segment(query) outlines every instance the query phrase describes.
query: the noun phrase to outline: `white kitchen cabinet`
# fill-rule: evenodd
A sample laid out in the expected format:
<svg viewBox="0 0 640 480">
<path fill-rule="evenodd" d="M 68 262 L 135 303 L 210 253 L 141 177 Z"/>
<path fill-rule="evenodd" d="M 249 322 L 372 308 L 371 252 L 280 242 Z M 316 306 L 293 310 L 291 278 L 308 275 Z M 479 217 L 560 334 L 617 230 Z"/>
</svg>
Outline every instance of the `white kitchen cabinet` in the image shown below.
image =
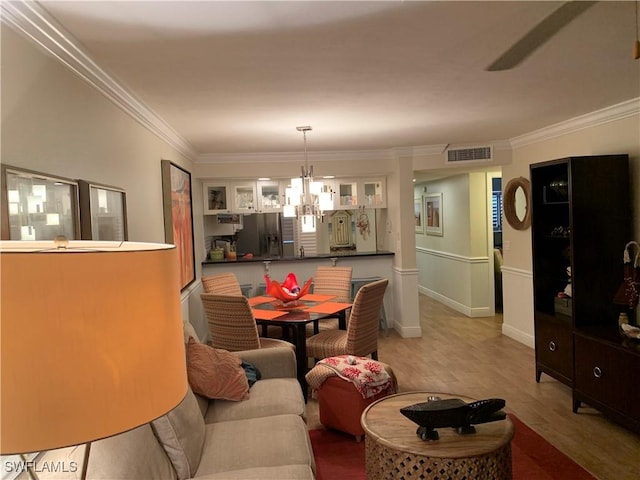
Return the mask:
<svg viewBox="0 0 640 480">
<path fill-rule="evenodd" d="M 282 212 L 285 199 L 285 189 L 290 182 L 286 180 L 237 181 L 231 180 L 227 182 L 217 182 L 207 181 L 203 182 L 204 213 L 212 215 L 219 214 L 241 214 Z M 361 208 L 386 208 L 386 180 L 382 177 L 359 179 L 350 178 L 342 179 L 322 179 L 323 191 L 331 193 L 333 200 L 333 210 L 351 210 Z"/>
<path fill-rule="evenodd" d="M 257 182 L 258 213 L 273 213 L 282 212 L 282 208 L 284 203 L 285 183 L 287 182 L 275 180 L 263 180 Z"/>
<path fill-rule="evenodd" d="M 334 205 L 336 209 L 348 209 L 357 208 L 358 204 L 357 202 L 358 198 L 358 187 L 357 180 L 353 179 L 338 179 L 336 182 L 336 190 L 334 194 Z"/>
<path fill-rule="evenodd" d="M 230 191 L 229 186 L 225 183 L 221 183 L 203 182 L 203 189 L 204 214 L 214 215 L 217 214 L 226 214 L 231 213 L 231 204 L 229 196 Z"/>
<path fill-rule="evenodd" d="M 334 203 L 334 208 L 337 210 L 363 208 L 386 208 L 386 183 L 384 178 L 373 178 L 369 179 L 338 179 L 335 184 Z"/>
<path fill-rule="evenodd" d="M 358 205 L 364 208 L 386 208 L 386 182 L 384 178 L 375 178 L 371 179 L 365 179 L 358 182 Z"/>
<path fill-rule="evenodd" d="M 257 204 L 256 189 L 256 182 L 208 182 L 204 181 L 203 186 L 204 214 L 211 214 L 209 215 L 237 213 L 240 214 L 255 213 Z"/>
<path fill-rule="evenodd" d="M 232 193 L 231 213 L 240 213 L 245 214 L 256 213 L 258 205 L 256 190 L 256 182 L 247 181 L 249 182 L 235 183 L 235 182 L 230 185 Z"/>
</svg>

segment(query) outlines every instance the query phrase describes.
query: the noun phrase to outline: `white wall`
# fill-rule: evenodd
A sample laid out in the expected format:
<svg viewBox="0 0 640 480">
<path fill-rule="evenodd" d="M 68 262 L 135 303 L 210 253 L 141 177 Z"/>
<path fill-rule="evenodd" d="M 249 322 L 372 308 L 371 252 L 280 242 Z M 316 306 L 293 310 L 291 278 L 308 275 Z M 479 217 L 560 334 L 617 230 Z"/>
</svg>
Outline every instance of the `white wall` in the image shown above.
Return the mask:
<svg viewBox="0 0 640 480">
<path fill-rule="evenodd" d="M 631 184 L 632 200 L 634 239 L 640 240 L 640 114 L 637 106 L 627 109 L 636 112 L 621 118 L 615 115 L 616 109 L 612 108 L 611 116 L 604 112 L 594 112 L 593 118 L 609 117 L 609 121 L 597 123 L 585 121 L 583 127 L 555 135 L 549 134 L 541 137 L 534 133 L 514 141 L 513 164 L 503 166 L 503 186 L 512 178 L 522 176 L 529 179 L 529 164 L 570 156 L 609 154 L 628 154 L 630 158 L 629 180 Z M 533 347 L 534 332 L 533 311 L 531 229 L 521 231 L 515 230 L 506 223 L 503 230 L 504 250 L 503 283 L 504 305 L 504 316 L 503 333 Z M 563 131 L 560 124 L 555 130 Z M 621 260 L 624 244 L 620 248 Z"/>
</svg>

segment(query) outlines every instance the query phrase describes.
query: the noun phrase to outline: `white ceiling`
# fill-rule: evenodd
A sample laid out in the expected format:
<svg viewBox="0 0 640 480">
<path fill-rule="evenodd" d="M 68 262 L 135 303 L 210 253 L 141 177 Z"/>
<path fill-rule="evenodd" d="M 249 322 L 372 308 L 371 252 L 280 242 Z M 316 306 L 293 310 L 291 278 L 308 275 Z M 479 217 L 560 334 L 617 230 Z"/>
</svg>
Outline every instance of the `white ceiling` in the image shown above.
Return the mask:
<svg viewBox="0 0 640 480">
<path fill-rule="evenodd" d="M 301 151 L 302 139 L 295 126 L 311 125 L 314 130 L 308 134 L 309 150 L 322 151 L 366 150 L 445 144 L 471 144 L 512 138 L 562 121 L 640 96 L 640 61 L 631 59 L 636 36 L 634 2 L 599 1 L 512 70 L 493 72 L 484 70 L 502 53 L 563 2 L 500 2 L 354 1 L 350 2 L 76 1 L 46 1 L 40 3 L 86 49 L 94 60 L 174 129 L 200 154 L 288 152 Z"/>
</svg>

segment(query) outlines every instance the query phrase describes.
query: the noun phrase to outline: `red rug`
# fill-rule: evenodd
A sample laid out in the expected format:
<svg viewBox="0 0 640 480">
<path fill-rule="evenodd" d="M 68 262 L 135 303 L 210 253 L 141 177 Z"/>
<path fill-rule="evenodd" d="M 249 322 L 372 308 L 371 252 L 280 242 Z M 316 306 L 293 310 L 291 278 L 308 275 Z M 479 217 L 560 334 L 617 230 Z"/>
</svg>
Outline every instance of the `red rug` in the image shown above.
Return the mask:
<svg viewBox="0 0 640 480">
<path fill-rule="evenodd" d="M 512 442 L 513 480 L 596 480 L 594 477 L 513 415 L 509 414 L 511 419 L 515 426 L 516 432 Z M 317 473 L 317 480 L 366 480 L 364 456 L 364 441 L 357 443 L 353 436 L 330 430 L 309 430 L 315 457 Z"/>
</svg>

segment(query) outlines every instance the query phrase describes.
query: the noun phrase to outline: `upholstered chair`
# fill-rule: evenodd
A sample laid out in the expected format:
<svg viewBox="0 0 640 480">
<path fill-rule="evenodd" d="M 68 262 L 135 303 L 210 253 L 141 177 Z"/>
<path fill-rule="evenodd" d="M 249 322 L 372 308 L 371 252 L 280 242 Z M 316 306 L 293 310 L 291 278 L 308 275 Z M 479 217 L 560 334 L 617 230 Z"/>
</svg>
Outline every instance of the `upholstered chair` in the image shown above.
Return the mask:
<svg viewBox="0 0 640 480">
<path fill-rule="evenodd" d="M 330 301 L 349 303 L 351 301 L 352 275 L 352 267 L 328 266 L 318 266 L 315 273 L 313 287 L 313 293 L 318 294 L 334 295 L 336 297 Z M 307 336 L 309 337 L 322 331 L 338 329 L 338 318 L 327 317 L 318 321 L 318 331 L 315 331 L 313 322 L 307 325 Z"/>
<path fill-rule="evenodd" d="M 205 293 L 212 293 L 220 295 L 242 295 L 242 290 L 235 274 L 231 272 L 226 272 L 220 274 L 205 276 L 201 279 L 203 287 Z"/>
<path fill-rule="evenodd" d="M 234 273 L 230 272 L 207 276 L 202 277 L 202 282 L 205 293 L 212 293 L 222 295 L 233 295 L 238 296 L 243 295 L 242 289 Z M 278 338 L 283 338 L 283 331 L 282 327 L 276 326 L 271 326 L 263 325 L 262 329 L 259 330 L 259 334 L 263 337 Z"/>
<path fill-rule="evenodd" d="M 348 354 L 358 356 L 370 356 L 377 361 L 377 350 L 380 313 L 384 295 L 388 284 L 388 279 L 381 279 L 361 287 L 355 297 L 347 325 L 347 330 L 326 330 L 307 338 L 307 356 L 316 359 L 321 359 L 333 356 Z"/>
<path fill-rule="evenodd" d="M 231 351 L 237 351 L 270 347 L 283 347 L 294 348 L 293 344 L 283 340 L 259 337 L 256 323 L 253 313 L 246 297 L 237 295 L 220 295 L 209 293 L 202 293 L 201 297 L 205 313 L 208 321 L 211 343 L 214 348 L 219 348 Z"/>
</svg>

